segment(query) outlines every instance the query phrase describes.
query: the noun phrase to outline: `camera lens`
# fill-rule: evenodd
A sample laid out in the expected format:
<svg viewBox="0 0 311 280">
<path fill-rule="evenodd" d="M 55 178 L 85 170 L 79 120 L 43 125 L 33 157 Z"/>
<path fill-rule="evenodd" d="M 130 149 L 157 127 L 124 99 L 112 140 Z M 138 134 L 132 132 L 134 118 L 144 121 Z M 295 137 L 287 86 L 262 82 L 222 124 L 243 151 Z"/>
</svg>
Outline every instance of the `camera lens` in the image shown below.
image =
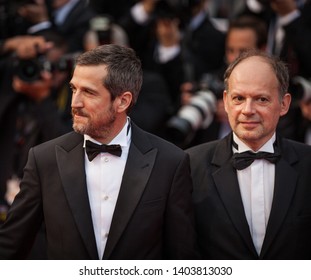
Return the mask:
<svg viewBox="0 0 311 280">
<path fill-rule="evenodd" d="M 166 127 L 166 134 L 168 139 L 176 144 L 181 147 L 186 146 L 191 140 L 197 130 L 201 128 L 207 128 L 213 120 L 216 109 L 216 97 L 211 91 L 207 90 L 201 90 L 196 92 L 187 105 L 182 106 L 179 110 L 175 116 L 168 120 Z"/>
<path fill-rule="evenodd" d="M 15 74 L 22 80 L 30 82 L 33 81 L 40 79 L 40 74 L 41 68 L 37 60 L 19 60 L 16 65 L 15 70 Z"/>
</svg>

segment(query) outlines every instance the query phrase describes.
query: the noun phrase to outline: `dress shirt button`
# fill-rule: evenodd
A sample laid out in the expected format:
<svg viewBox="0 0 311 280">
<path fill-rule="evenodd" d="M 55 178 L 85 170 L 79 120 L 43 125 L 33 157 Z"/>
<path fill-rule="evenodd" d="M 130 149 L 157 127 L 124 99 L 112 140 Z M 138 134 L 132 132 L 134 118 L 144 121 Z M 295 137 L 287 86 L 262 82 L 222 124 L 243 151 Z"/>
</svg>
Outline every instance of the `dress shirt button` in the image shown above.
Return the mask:
<svg viewBox="0 0 311 280">
<path fill-rule="evenodd" d="M 104 159 L 105 162 L 108 162 L 109 160 L 108 156 L 107 158 L 106 156 Z"/>
<path fill-rule="evenodd" d="M 108 200 L 109 198 L 110 197 L 106 195 L 105 197 L 104 195 L 104 200 Z"/>
</svg>

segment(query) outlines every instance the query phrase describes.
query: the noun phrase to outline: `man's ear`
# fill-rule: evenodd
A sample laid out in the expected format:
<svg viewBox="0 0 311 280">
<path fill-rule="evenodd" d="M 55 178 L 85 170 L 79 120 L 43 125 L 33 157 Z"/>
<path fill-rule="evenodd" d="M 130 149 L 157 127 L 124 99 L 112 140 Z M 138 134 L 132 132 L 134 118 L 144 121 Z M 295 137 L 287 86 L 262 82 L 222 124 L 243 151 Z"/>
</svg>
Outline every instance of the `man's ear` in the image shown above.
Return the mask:
<svg viewBox="0 0 311 280">
<path fill-rule="evenodd" d="M 290 106 L 291 100 L 291 95 L 290 93 L 286 93 L 283 98 L 281 104 L 281 109 L 280 116 L 281 116 L 285 115 L 288 111 Z"/>
<path fill-rule="evenodd" d="M 227 110 L 227 101 L 228 95 L 227 97 L 228 93 L 225 89 L 223 92 L 223 96 L 224 108 L 227 113 L 228 113 Z"/>
<path fill-rule="evenodd" d="M 121 95 L 117 97 L 116 104 L 116 108 L 117 112 L 121 113 L 122 112 L 127 111 L 127 110 L 130 106 L 132 102 L 132 93 L 128 91 L 126 92 L 125 92 Z"/>
</svg>

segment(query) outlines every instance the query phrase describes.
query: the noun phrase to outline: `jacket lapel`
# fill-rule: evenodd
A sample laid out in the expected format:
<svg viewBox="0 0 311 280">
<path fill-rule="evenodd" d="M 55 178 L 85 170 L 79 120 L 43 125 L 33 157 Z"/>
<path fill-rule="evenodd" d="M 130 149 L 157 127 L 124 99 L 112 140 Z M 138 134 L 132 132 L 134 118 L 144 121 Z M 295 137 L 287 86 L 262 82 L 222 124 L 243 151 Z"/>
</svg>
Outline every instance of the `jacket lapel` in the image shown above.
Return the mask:
<svg viewBox="0 0 311 280">
<path fill-rule="evenodd" d="M 274 195 L 269 220 L 263 245 L 261 252 L 261 257 L 263 257 L 267 252 L 270 246 L 274 240 L 288 212 L 295 190 L 298 177 L 297 172 L 293 169 L 291 165 L 296 162 L 298 158 L 295 152 L 290 146 L 285 146 L 287 147 L 282 147 L 282 157 L 279 162 L 276 163 L 275 174 L 276 174 L 275 179 Z M 281 145 L 281 141 L 278 144 L 279 148 Z"/>
<path fill-rule="evenodd" d="M 128 157 L 117 202 L 113 216 L 113 218 L 103 258 L 108 259 L 126 227 L 142 195 L 152 170 L 156 159 L 157 149 L 153 148 L 148 139 L 142 131 L 132 123 L 132 142 L 130 148 Z"/>
<path fill-rule="evenodd" d="M 60 175 L 66 196 L 78 229 L 84 242 L 84 244 L 88 251 L 92 259 L 98 259 L 98 255 L 93 227 L 90 207 L 87 192 L 85 170 L 84 163 L 83 140 L 83 136 L 73 133 L 73 137 L 68 140 L 63 146 L 56 146 L 56 156 Z"/>
<path fill-rule="evenodd" d="M 247 246 L 252 253 L 257 256 L 256 252 L 249 229 L 248 223 L 245 215 L 243 203 L 241 197 L 236 171 L 233 167 L 231 162 L 232 150 L 232 134 L 230 134 L 221 141 L 220 142 L 217 147 L 212 161 L 213 164 L 220 167 L 213 173 L 214 181 L 217 189 L 229 216 L 234 226 L 241 236 Z"/>
</svg>

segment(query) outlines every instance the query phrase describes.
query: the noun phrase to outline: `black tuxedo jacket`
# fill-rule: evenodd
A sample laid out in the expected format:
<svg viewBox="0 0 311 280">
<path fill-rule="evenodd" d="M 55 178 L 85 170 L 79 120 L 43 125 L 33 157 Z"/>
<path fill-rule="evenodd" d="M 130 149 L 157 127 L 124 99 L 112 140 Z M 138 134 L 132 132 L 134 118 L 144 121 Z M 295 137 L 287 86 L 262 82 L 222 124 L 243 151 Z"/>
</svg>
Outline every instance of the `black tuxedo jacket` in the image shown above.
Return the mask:
<svg viewBox="0 0 311 280">
<path fill-rule="evenodd" d="M 183 39 L 183 58 L 188 67 L 192 67 L 188 74 L 189 76 L 185 79 L 190 80 L 195 79 L 195 81 L 200 81 L 204 73 L 216 71 L 223 65 L 223 61 L 225 53 L 225 34 L 216 28 L 209 17 L 210 16 L 206 16 L 203 22 L 194 30 L 186 30 Z M 190 76 L 195 75 L 192 77 Z"/>
<path fill-rule="evenodd" d="M 0 230 L 0 259 L 13 259 L 24 258 L 34 236 L 42 221 L 45 223 L 46 233 L 48 258 L 53 259 L 189 259 L 197 257 L 195 233 L 191 198 L 192 188 L 188 155 L 173 145 L 140 129 L 132 123 L 132 140 L 120 190 L 105 250 L 104 256 L 98 256 L 92 222 L 90 206 L 88 198 L 84 165 L 85 153 L 83 147 L 83 136 L 74 132 L 65 135 L 35 147 L 30 150 L 21 185 L 21 191 L 12 205 L 6 222 Z"/>
<path fill-rule="evenodd" d="M 254 247 L 246 218 L 240 193 L 236 171 L 231 164 L 232 150 L 232 133 L 223 139 L 191 148 L 187 151 L 190 155 L 191 169 L 194 187 L 194 202 L 199 245 L 203 258 L 210 259 L 311 259 L 311 147 L 300 143 L 282 139 L 278 136 L 278 145 L 281 150 L 282 157 L 276 164 L 274 194 L 270 216 L 262 249 L 259 257 Z"/>
</svg>

